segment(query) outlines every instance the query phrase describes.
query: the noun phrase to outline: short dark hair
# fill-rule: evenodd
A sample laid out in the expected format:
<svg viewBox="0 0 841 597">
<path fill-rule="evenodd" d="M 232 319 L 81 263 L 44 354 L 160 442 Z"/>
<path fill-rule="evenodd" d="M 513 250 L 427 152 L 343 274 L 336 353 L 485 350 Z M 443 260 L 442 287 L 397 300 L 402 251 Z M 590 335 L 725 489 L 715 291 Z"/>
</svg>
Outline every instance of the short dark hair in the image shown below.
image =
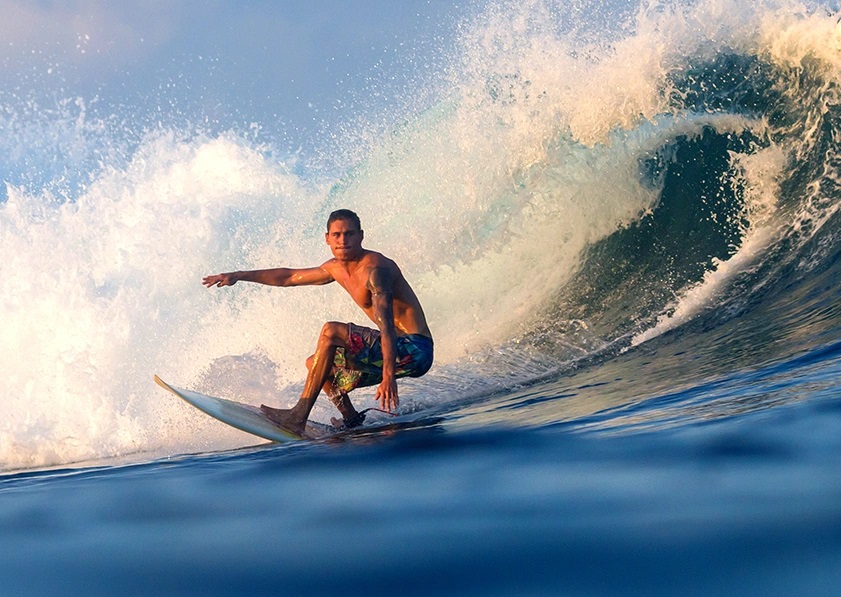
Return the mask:
<svg viewBox="0 0 841 597">
<path fill-rule="evenodd" d="M 329 232 L 331 224 L 336 221 L 341 220 L 349 221 L 351 223 L 355 225 L 358 230 L 362 230 L 360 219 L 356 213 L 348 209 L 341 209 L 331 212 L 327 221 L 327 231 Z"/>
</svg>

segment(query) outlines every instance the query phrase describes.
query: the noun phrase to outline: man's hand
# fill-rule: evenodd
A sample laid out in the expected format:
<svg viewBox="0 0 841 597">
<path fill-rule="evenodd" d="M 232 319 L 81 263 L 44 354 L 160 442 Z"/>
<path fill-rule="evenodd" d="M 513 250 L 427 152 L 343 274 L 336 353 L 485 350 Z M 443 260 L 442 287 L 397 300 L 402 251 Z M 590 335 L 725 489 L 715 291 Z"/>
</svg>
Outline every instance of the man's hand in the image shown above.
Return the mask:
<svg viewBox="0 0 841 597">
<path fill-rule="evenodd" d="M 219 287 L 235 285 L 238 279 L 236 271 L 229 273 L 225 273 L 207 276 L 208 277 L 203 278 L 202 283 L 208 288 L 215 286 Z"/>
<path fill-rule="evenodd" d="M 374 399 L 379 401 L 380 404 L 380 408 L 388 412 L 392 412 L 398 406 L 399 402 L 397 384 L 395 379 L 392 377 L 389 379 L 384 378 L 377 389 Z"/>
</svg>

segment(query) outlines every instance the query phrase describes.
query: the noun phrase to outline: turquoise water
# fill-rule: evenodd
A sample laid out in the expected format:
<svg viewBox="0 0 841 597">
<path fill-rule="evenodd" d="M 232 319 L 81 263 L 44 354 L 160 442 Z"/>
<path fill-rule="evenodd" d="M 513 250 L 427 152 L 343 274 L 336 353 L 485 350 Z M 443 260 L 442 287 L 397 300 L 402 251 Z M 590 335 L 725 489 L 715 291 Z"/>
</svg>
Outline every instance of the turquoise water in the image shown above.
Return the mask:
<svg viewBox="0 0 841 597">
<path fill-rule="evenodd" d="M 416 99 L 344 124 L 345 137 L 325 140 L 331 163 L 317 150 L 288 157 L 274 142 L 232 124 L 198 126 L 184 113 L 154 124 L 117 106 L 83 114 L 84 98 L 37 110 L 6 88 L 0 163 L 7 182 L 0 204 L 3 420 L 0 424 L 0 578 L 9 594 L 227 594 L 231 593 L 382 594 L 835 594 L 841 577 L 841 457 L 839 257 L 839 31 L 833 7 L 770 3 L 721 11 L 715 2 L 617 9 L 611 30 L 592 25 L 587 12 L 540 3 L 476 5 L 452 30 L 435 79 L 418 78 Z M 364 430 L 336 441 L 273 445 L 222 426 L 154 386 L 153 372 L 177 385 L 254 404 L 291 404 L 301 389 L 304 361 L 324 320 L 362 320 L 339 290 L 330 287 L 288 290 L 241 285 L 213 292 L 200 287 L 201 276 L 218 270 L 317 263 L 328 256 L 321 240 L 324 215 L 339 205 L 361 213 L 367 245 L 397 259 L 423 303 L 436 339 L 436 364 L 427 376 L 401 384 L 400 424 L 376 414 Z M 312 415 L 321 422 L 336 414 L 320 403 Z M 355 397 L 365 407 L 372 393 Z"/>
</svg>

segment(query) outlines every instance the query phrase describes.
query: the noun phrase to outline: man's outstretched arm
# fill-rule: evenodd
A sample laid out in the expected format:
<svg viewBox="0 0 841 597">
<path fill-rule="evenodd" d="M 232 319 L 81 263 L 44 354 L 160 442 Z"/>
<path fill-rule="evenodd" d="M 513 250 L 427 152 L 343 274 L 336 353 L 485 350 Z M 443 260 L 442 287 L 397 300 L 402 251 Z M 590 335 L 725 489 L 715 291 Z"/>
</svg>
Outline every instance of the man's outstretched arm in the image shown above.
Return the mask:
<svg viewBox="0 0 841 597">
<path fill-rule="evenodd" d="M 203 278 L 202 283 L 209 288 L 214 286 L 218 287 L 231 286 L 240 281 L 252 282 L 272 286 L 279 286 L 283 287 L 309 285 L 323 285 L 334 281 L 332 275 L 322 267 L 312 268 L 277 268 L 260 270 L 240 271 L 210 275 Z"/>
</svg>

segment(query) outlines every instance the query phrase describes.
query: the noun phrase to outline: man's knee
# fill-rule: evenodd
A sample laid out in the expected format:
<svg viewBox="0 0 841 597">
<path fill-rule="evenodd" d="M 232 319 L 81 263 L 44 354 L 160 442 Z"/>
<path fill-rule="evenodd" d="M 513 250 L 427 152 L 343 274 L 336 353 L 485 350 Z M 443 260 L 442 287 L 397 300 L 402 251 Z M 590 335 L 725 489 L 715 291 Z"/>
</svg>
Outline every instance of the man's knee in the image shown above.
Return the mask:
<svg viewBox="0 0 841 597">
<path fill-rule="evenodd" d="M 344 346 L 347 333 L 347 324 L 336 321 L 329 321 L 321 327 L 321 334 L 318 339 L 319 343 L 325 344 L 329 346 Z"/>
<path fill-rule="evenodd" d="M 329 321 L 321 327 L 321 335 L 330 338 L 334 338 L 340 336 L 342 336 L 342 332 L 347 328 L 347 324 L 336 321 Z"/>
</svg>

